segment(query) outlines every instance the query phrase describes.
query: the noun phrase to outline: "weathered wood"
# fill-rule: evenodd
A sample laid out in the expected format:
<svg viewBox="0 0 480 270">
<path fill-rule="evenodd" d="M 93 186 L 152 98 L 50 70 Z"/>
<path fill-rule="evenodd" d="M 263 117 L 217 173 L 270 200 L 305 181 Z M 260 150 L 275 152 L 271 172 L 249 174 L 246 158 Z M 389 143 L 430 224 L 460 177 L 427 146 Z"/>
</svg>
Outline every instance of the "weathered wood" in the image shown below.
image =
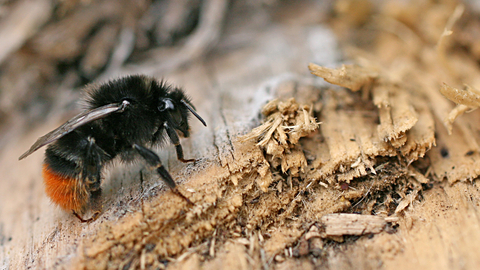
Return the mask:
<svg viewBox="0 0 480 270">
<path fill-rule="evenodd" d="M 206 129 L 198 121 L 192 121 L 192 138 L 182 140 L 186 158 L 201 158 L 196 164 L 183 164 L 177 161 L 174 148 L 168 144 L 158 150 L 164 163 L 184 192 L 198 204 L 190 209 L 166 188 L 157 176 L 145 169 L 142 162 L 129 165 L 117 164 L 105 173 L 105 212 L 96 222 L 81 225 L 72 215 L 52 206 L 45 195 L 40 174 L 43 156 L 40 150 L 21 162 L 16 159 L 39 137 L 61 124 L 66 113 L 59 111 L 42 124 L 25 134 L 20 130 L 10 131 L 0 159 L 0 268 L 20 269 L 29 268 L 143 268 L 158 262 L 159 257 L 168 262 L 169 269 L 265 269 L 271 266 L 280 269 L 323 267 L 333 269 L 409 269 L 420 266 L 433 269 L 478 268 L 480 262 L 477 253 L 480 240 L 479 197 L 478 181 L 458 183 L 452 186 L 441 183 L 417 197 L 415 192 L 407 194 L 399 210 L 399 227 L 369 237 L 336 239 L 347 243 L 318 243 L 319 235 L 307 236 L 324 214 L 350 209 L 352 197 L 363 201 L 379 185 L 420 172 L 396 170 L 397 175 L 382 174 L 388 162 L 376 167 L 379 180 L 356 186 L 355 177 L 366 175 L 373 178 L 370 167 L 378 153 L 396 155 L 395 147 L 385 146 L 384 137 L 369 141 L 377 131 L 374 116 L 352 115 L 350 111 L 336 108 L 342 102 L 353 104 L 354 95 L 344 90 L 325 92 L 332 104 L 315 103 L 317 96 L 311 86 L 326 86 L 322 79 L 311 76 L 307 67 L 308 62 L 329 66 L 339 61 L 338 47 L 329 28 L 317 22 L 321 12 L 314 3 L 305 2 L 277 10 L 276 23 L 271 23 L 270 12 L 235 10 L 216 49 L 205 58 L 168 73 L 150 73 L 184 87 L 201 115 L 209 123 Z M 285 185 L 265 186 L 267 193 L 257 188 L 260 172 L 269 170 L 263 152 L 249 144 L 236 142 L 235 138 L 258 125 L 261 108 L 267 101 L 279 96 L 286 98 L 293 96 L 319 107 L 324 106 L 321 121 L 328 121 L 321 128 L 322 140 L 306 142 L 306 156 L 315 156 L 313 167 L 319 168 L 318 178 L 298 184 L 302 189 Z M 417 123 L 424 123 L 428 127 L 414 130 L 407 139 L 416 143 L 400 149 L 403 155 L 418 158 L 431 146 L 431 137 L 417 138 L 432 131 L 432 114 L 439 114 L 441 110 L 422 115 L 427 106 L 413 102 L 420 115 Z M 464 141 L 457 143 L 450 142 L 444 129 L 437 140 L 448 144 L 457 153 L 467 150 Z M 388 98 L 377 91 L 377 104 L 400 101 L 407 106 L 410 100 L 404 96 Z M 403 129 L 390 138 L 392 144 L 401 142 Z M 385 110 L 386 118 L 398 119 L 402 115 Z M 336 186 L 338 179 L 351 182 L 345 186 Z M 440 157 L 440 150 L 434 147 L 432 157 Z M 444 159 L 442 164 L 456 164 L 454 160 Z M 278 222 L 269 227 L 269 218 Z M 454 128 L 454 136 L 458 135 L 461 131 Z M 396 121 L 384 121 L 385 126 Z M 305 190 L 314 195 L 306 197 Z M 367 113 L 374 109 L 362 108 Z M 330 174 L 330 179 L 321 178 Z"/>
</svg>

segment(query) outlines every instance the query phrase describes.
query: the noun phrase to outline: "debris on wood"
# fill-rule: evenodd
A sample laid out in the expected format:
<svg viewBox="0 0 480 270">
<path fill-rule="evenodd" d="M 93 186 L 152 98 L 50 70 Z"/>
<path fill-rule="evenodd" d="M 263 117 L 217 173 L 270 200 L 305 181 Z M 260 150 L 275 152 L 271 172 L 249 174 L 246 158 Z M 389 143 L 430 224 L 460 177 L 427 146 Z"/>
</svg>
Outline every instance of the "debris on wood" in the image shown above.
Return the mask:
<svg viewBox="0 0 480 270">
<path fill-rule="evenodd" d="M 480 91 L 465 84 L 465 89 L 461 90 L 450 86 L 445 83 L 441 86 L 440 91 L 446 98 L 456 103 L 457 105 L 448 115 L 444 120 L 444 123 L 448 130 L 449 134 L 452 134 L 453 123 L 457 117 L 461 115 L 466 112 L 472 111 L 480 107 Z"/>
<path fill-rule="evenodd" d="M 457 89 L 444 82 L 465 82 L 468 76 L 473 84 L 477 81 L 474 77 L 479 71 L 473 62 L 454 50 L 460 36 L 465 43 L 465 32 L 456 24 L 465 24 L 463 17 L 463 6 L 454 1 L 450 1 L 437 10 L 431 9 L 431 16 L 442 16 L 443 27 L 434 31 L 425 31 L 431 25 L 413 24 L 419 21 L 416 13 L 409 13 L 410 18 L 404 17 L 406 13 L 399 12 L 405 7 L 390 3 L 385 6 L 385 13 L 391 16 L 384 24 L 378 24 L 379 30 L 374 51 L 368 51 L 371 47 L 364 49 L 351 49 L 350 53 L 359 60 L 357 65 L 342 66 L 336 69 L 320 67 L 311 63 L 309 67 L 314 74 L 330 82 L 354 91 L 366 88 L 373 103 L 377 108 L 378 117 L 377 133 L 370 138 L 373 143 L 376 136 L 387 144 L 374 143 L 379 149 L 375 152 L 363 150 L 362 162 L 369 167 L 365 160 L 372 159 L 376 156 L 402 156 L 409 164 L 427 155 L 432 162 L 430 170 L 437 180 L 447 178 L 450 183 L 474 179 L 480 170 L 480 163 L 477 157 L 480 149 L 473 110 L 478 107 L 478 92 L 475 87 L 466 86 L 465 90 Z M 453 122 L 464 112 L 470 112 L 469 117 L 456 122 L 457 128 L 453 129 Z M 394 43 L 396 50 L 403 51 L 409 57 L 400 57 L 401 53 L 391 54 Z M 321 129 L 325 129 L 333 122 L 324 117 Z M 401 65 L 388 65 L 394 61 L 388 57 L 396 57 Z M 343 22 L 338 21 L 338 31 L 345 31 L 344 25 L 340 27 Z M 444 96 L 458 104 L 454 109 Z M 418 27 L 417 32 L 408 31 L 407 27 Z M 402 38 L 397 40 L 391 38 L 392 33 Z M 446 129 L 436 123 L 444 121 Z M 475 25 L 474 20 L 468 22 L 470 26 Z M 438 33 L 438 37 L 434 38 L 433 32 Z M 422 45 L 421 39 L 428 41 Z M 354 177 L 366 174 L 362 172 Z M 439 148 L 433 147 L 441 143 Z M 405 45 L 412 43 L 416 46 Z"/>
<path fill-rule="evenodd" d="M 396 214 L 401 212 L 403 211 L 417 199 L 418 194 L 418 190 L 413 190 L 412 192 L 405 196 L 406 197 L 402 199 L 395 210 L 395 212 Z"/>
<path fill-rule="evenodd" d="M 369 215 L 347 214 L 329 214 L 322 217 L 320 221 L 324 227 L 325 231 L 325 237 L 335 236 L 352 235 L 362 235 L 379 233 L 384 230 L 386 225 L 390 222 L 395 222 L 399 219 L 395 217 L 385 217 Z"/>
<path fill-rule="evenodd" d="M 284 151 L 279 149 L 279 152 L 268 150 L 268 145 L 271 143 L 280 146 L 284 149 L 288 149 L 298 143 L 299 139 L 308 135 L 317 129 L 319 124 L 313 116 L 313 111 L 311 107 L 307 105 L 300 105 L 292 98 L 284 102 L 275 99 L 266 104 L 262 110 L 262 114 L 266 116 L 265 123 L 258 127 L 253 129 L 250 133 L 241 138 L 242 141 L 247 141 L 251 139 L 260 139 L 257 145 L 266 148 L 267 153 L 273 155 L 281 155 Z"/>
<path fill-rule="evenodd" d="M 292 176 L 297 177 L 301 171 L 303 174 L 307 164 L 306 158 L 303 153 L 299 148 L 295 147 L 301 138 L 310 135 L 316 130 L 320 124 L 313 115 L 313 111 L 311 107 L 307 105 L 300 105 L 292 98 L 284 102 L 277 100 L 273 100 L 266 104 L 262 110 L 262 114 L 266 116 L 265 123 L 258 127 L 253 129 L 250 133 L 241 137 L 239 141 L 257 140 L 256 145 L 266 152 L 267 158 L 273 167 L 280 165 L 282 173 L 286 173 L 289 169 Z"/>
<path fill-rule="evenodd" d="M 308 67 L 312 74 L 324 78 L 327 82 L 341 86 L 345 87 L 353 91 L 357 91 L 364 87 L 367 87 L 373 83 L 373 82 L 378 76 L 377 72 L 373 70 L 359 66 L 355 65 L 343 65 L 338 69 L 333 69 L 320 66 L 310 63 Z"/>
</svg>

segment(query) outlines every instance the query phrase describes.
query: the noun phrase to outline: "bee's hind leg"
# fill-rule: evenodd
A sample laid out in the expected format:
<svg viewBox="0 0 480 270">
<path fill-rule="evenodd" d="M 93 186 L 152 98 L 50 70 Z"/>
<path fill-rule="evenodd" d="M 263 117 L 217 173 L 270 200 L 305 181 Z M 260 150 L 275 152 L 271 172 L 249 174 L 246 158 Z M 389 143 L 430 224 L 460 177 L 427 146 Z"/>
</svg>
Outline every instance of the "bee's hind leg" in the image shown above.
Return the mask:
<svg viewBox="0 0 480 270">
<path fill-rule="evenodd" d="M 102 191 L 100 187 L 99 186 L 96 190 L 92 191 L 91 190 L 90 199 L 90 208 L 93 212 L 92 216 L 90 218 L 86 219 L 82 218 L 82 216 L 74 210 L 72 210 L 73 215 L 79 219 L 81 223 L 89 223 L 95 221 L 101 215 L 103 207 L 102 200 Z"/>
<path fill-rule="evenodd" d="M 102 199 L 101 178 L 101 173 L 103 164 L 108 158 L 108 154 L 101 148 L 97 145 L 93 137 L 88 137 L 84 163 L 81 174 L 84 178 L 82 179 L 83 183 L 87 186 L 86 189 L 89 195 L 88 202 L 88 207 L 93 213 L 89 219 L 85 219 L 80 216 L 80 214 L 73 210 L 72 210 L 75 217 L 76 217 L 83 223 L 89 223 L 95 221 L 101 215 L 103 207 Z"/>
<path fill-rule="evenodd" d="M 100 216 L 101 212 L 102 211 L 95 211 L 92 216 L 88 219 L 84 219 L 77 213 L 73 210 L 72 211 L 73 215 L 80 220 L 81 223 L 89 223 L 95 221 Z"/>
</svg>

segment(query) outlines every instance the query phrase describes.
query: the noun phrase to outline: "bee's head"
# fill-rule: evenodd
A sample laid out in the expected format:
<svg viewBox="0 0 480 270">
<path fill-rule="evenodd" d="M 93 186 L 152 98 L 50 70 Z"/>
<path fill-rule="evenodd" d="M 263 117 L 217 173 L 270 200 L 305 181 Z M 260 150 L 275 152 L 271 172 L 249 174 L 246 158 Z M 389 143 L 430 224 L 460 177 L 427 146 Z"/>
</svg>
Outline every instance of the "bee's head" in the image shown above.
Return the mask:
<svg viewBox="0 0 480 270">
<path fill-rule="evenodd" d="M 168 123 L 172 126 L 177 130 L 181 132 L 184 137 L 189 137 L 189 130 L 188 117 L 190 112 L 200 121 L 206 126 L 205 121 L 198 115 L 188 99 L 184 95 L 182 92 L 178 91 L 173 93 L 169 96 L 160 98 L 159 103 L 157 107 L 160 113 L 165 113 Z"/>
</svg>

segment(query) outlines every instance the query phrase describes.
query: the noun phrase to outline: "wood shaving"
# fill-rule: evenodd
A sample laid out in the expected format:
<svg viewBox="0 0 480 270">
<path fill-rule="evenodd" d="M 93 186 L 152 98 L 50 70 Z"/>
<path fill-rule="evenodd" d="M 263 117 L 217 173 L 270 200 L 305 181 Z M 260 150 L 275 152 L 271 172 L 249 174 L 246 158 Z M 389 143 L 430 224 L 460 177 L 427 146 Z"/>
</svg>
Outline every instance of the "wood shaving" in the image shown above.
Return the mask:
<svg viewBox="0 0 480 270">
<path fill-rule="evenodd" d="M 301 138 L 309 135 L 317 129 L 320 123 L 313 116 L 313 111 L 311 107 L 307 105 L 300 105 L 292 98 L 286 101 L 273 100 L 264 106 L 262 112 L 266 117 L 265 123 L 254 129 L 248 134 L 241 137 L 239 140 L 245 142 L 251 140 L 257 141 L 256 145 L 265 151 L 268 159 L 271 164 L 280 164 L 283 174 L 289 170 L 292 176 L 299 176 L 300 172 L 304 173 L 307 166 L 307 162 L 303 152 L 296 146 Z"/>
<path fill-rule="evenodd" d="M 310 63 L 308 67 L 312 74 L 324 78 L 328 82 L 348 88 L 353 91 L 359 91 L 362 87 L 369 86 L 378 76 L 378 74 L 370 69 L 361 67 L 356 65 L 343 65 L 338 69 L 333 69 L 319 66 L 315 64 Z"/>
<path fill-rule="evenodd" d="M 383 231 L 388 222 L 395 221 L 397 219 L 387 219 L 383 217 L 370 215 L 346 214 L 330 214 L 322 217 L 320 221 L 324 227 L 325 231 L 325 237 L 333 236 L 354 235 L 362 235 L 374 233 L 379 233 Z"/>
<path fill-rule="evenodd" d="M 444 123 L 448 130 L 449 134 L 452 134 L 453 124 L 456 118 L 460 116 L 466 112 L 472 111 L 480 107 L 480 91 L 469 86 L 465 84 L 465 89 L 461 90 L 450 86 L 445 83 L 441 86 L 440 91 L 446 98 L 456 103 L 457 105 L 448 115 L 444 120 Z"/>
</svg>

